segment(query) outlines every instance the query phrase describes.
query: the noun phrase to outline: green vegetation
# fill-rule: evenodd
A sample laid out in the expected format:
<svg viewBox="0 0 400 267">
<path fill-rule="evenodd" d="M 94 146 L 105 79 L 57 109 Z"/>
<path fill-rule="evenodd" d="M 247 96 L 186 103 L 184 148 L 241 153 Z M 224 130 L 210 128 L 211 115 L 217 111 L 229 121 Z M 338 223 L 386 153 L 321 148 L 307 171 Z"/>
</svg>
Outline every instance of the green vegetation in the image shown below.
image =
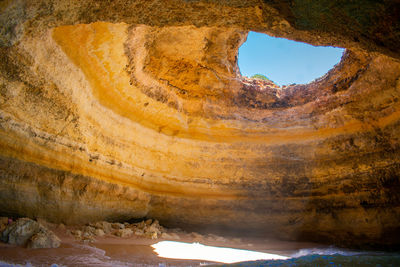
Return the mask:
<svg viewBox="0 0 400 267">
<path fill-rule="evenodd" d="M 260 74 L 256 74 L 250 77 L 251 78 L 260 79 L 268 81 L 271 81 L 269 78 L 264 75 Z"/>
</svg>

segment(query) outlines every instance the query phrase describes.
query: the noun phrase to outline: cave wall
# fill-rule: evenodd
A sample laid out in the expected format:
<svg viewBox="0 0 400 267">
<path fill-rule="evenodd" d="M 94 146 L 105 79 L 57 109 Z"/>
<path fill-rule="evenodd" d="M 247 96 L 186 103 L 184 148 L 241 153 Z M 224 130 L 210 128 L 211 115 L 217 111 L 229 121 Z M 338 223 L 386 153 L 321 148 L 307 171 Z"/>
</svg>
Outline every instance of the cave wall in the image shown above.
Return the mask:
<svg viewBox="0 0 400 267">
<path fill-rule="evenodd" d="M 311 240 L 347 246 L 399 246 L 400 212 L 400 104 L 399 19 L 394 2 L 365 3 L 358 1 L 342 5 L 337 1 L 322 2 L 318 1 L 167 1 L 17 1 L 1 2 L 0 62 L 0 212 L 7 215 L 36 217 L 71 224 L 102 220 L 126 220 L 145 216 L 159 219 L 163 224 L 204 230 L 218 228 L 294 240 Z M 307 85 L 294 85 L 281 89 L 267 85 L 261 87 L 242 77 L 237 66 L 237 54 L 250 29 L 313 44 L 342 46 L 347 49 L 340 63 L 323 77 Z"/>
</svg>

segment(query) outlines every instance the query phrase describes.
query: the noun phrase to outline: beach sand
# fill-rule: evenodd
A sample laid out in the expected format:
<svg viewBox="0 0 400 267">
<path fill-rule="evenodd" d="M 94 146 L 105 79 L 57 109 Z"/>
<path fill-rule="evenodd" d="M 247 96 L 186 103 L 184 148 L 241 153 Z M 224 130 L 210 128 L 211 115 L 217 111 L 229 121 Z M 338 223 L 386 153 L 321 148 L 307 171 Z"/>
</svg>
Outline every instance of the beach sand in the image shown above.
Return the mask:
<svg viewBox="0 0 400 267">
<path fill-rule="evenodd" d="M 160 258 L 151 246 L 152 245 L 165 240 L 191 243 L 195 242 L 211 246 L 235 248 L 275 254 L 285 256 L 289 256 L 301 249 L 311 248 L 321 246 L 313 243 L 290 242 L 259 238 L 253 237 L 242 238 L 223 236 L 219 236 L 211 234 L 188 233 L 178 229 L 166 231 L 174 238 L 160 238 L 154 239 L 133 235 L 129 237 L 120 237 L 110 234 L 100 237 L 95 237 L 94 242 L 84 242 L 75 238 L 70 232 L 81 227 L 77 226 L 60 227 L 56 225 L 49 224 L 45 225 L 51 230 L 61 239 L 62 243 L 59 248 L 47 249 L 30 249 L 8 245 L 0 242 L 0 261 L 16 264 L 26 265 L 28 262 L 34 266 L 50 266 L 53 264 L 60 266 L 175 266 L 198 266 L 214 263 L 201 260 L 187 260 Z"/>
</svg>

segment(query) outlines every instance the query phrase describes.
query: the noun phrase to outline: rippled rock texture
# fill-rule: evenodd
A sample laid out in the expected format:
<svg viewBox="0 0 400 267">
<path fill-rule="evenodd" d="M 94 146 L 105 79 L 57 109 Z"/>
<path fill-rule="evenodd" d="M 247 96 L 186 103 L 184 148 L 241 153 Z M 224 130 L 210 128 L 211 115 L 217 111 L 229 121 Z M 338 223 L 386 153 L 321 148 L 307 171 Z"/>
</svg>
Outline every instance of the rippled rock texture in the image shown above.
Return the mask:
<svg viewBox="0 0 400 267">
<path fill-rule="evenodd" d="M 359 1 L 205 1 L 48 1 L 11 0 L 0 3 L 0 113 L 0 211 L 6 215 L 37 217 L 68 224 L 147 217 L 155 218 L 165 225 L 209 230 L 217 228 L 293 240 L 310 240 L 328 242 L 346 246 L 399 246 L 400 237 L 400 45 L 399 5 L 390 0 L 384 3 Z M 347 49 L 340 64 L 313 83 L 280 88 L 241 77 L 237 64 L 238 47 L 245 41 L 249 29 L 314 44 L 342 46 Z"/>
</svg>

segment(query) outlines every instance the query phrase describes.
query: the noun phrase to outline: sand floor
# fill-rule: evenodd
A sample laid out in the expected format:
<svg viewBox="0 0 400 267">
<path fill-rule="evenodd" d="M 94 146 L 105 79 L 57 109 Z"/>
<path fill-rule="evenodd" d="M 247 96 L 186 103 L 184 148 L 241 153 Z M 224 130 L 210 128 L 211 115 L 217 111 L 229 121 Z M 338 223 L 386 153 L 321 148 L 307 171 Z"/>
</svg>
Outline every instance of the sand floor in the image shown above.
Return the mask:
<svg viewBox="0 0 400 267">
<path fill-rule="evenodd" d="M 211 264 L 214 262 L 209 262 L 202 260 L 184 260 L 160 258 L 154 251 L 151 245 L 167 239 L 151 239 L 143 237 L 134 236 L 123 238 L 110 235 L 95 238 L 95 242 L 91 243 L 84 242 L 77 240 L 69 233 L 70 227 L 60 229 L 54 225 L 50 225 L 49 228 L 55 232 L 58 237 L 62 240 L 62 244 L 59 248 L 53 249 L 29 249 L 21 247 L 17 247 L 2 243 L 0 243 L 0 261 L 17 264 L 26 265 L 28 262 L 34 266 L 50 266 L 53 264 L 58 264 L 58 266 L 147 266 L 198 266 Z M 188 233 L 181 231 L 175 232 L 175 238 L 169 240 L 190 243 L 197 242 L 206 245 L 235 248 L 276 254 L 284 256 L 289 256 L 297 252 L 301 249 L 313 248 L 322 246 L 314 243 L 288 242 L 268 239 L 250 237 L 246 238 L 226 237 L 211 235 L 202 235 L 195 233 Z"/>
</svg>

